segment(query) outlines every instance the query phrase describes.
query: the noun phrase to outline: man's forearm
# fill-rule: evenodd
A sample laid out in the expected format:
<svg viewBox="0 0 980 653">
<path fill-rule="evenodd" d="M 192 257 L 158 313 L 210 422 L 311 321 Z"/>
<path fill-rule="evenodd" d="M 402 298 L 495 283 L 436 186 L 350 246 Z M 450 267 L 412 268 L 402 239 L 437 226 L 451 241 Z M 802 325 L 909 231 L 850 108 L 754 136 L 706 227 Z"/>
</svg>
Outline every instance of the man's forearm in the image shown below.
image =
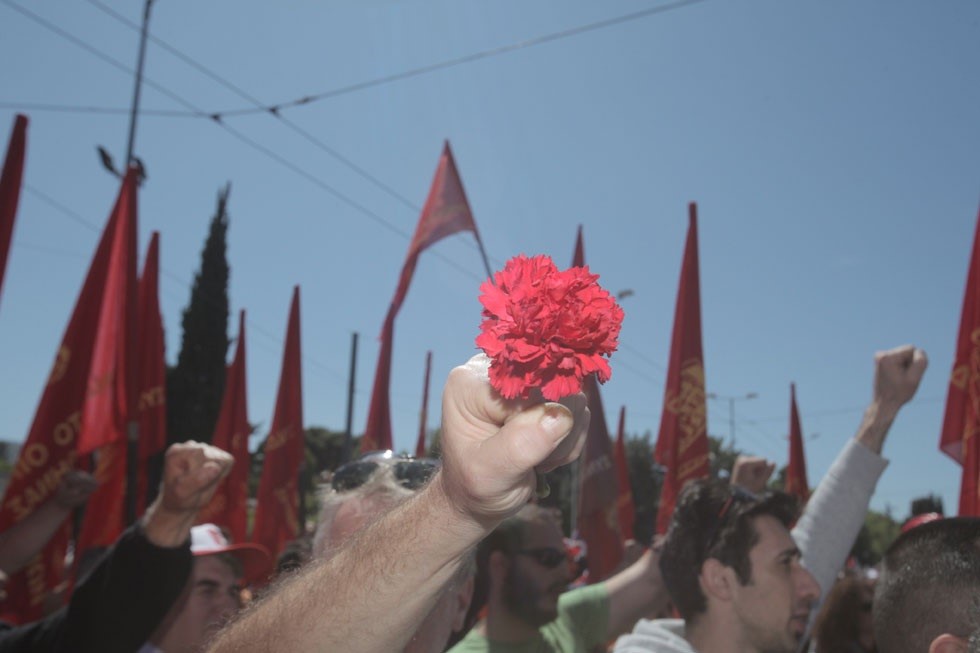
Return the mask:
<svg viewBox="0 0 980 653">
<path fill-rule="evenodd" d="M 854 439 L 876 454 L 881 454 L 886 436 L 902 404 L 898 404 L 881 401 L 875 401 L 866 409 L 861 423 Z"/>
<path fill-rule="evenodd" d="M 260 601 L 220 634 L 209 650 L 213 653 L 271 650 L 373 652 L 401 650 L 434 605 L 444 586 L 453 578 L 469 549 L 488 532 L 488 527 L 457 511 L 449 501 L 438 474 L 424 490 L 352 537 L 335 555 L 312 566 Z"/>
</svg>

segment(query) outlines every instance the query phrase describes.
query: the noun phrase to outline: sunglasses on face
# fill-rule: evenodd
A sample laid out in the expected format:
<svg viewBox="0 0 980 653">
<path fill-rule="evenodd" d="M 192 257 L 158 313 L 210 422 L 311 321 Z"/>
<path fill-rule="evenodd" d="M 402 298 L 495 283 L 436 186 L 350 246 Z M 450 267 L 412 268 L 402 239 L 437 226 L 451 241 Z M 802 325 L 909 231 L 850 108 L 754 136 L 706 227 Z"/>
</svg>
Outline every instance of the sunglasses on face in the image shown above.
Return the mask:
<svg viewBox="0 0 980 653">
<path fill-rule="evenodd" d="M 392 455 L 390 451 L 365 454 L 361 459 L 344 464 L 336 469 L 330 480 L 331 486 L 337 492 L 349 491 L 358 488 L 368 481 L 374 473 L 383 466 L 390 467 L 396 482 L 403 487 L 413 491 L 423 487 L 439 468 L 439 462 L 435 460 Z"/>
<path fill-rule="evenodd" d="M 543 548 L 526 549 L 515 551 L 515 554 L 522 555 L 529 557 L 542 566 L 551 569 L 557 568 L 559 565 L 568 560 L 566 552 L 564 550 L 551 547 L 541 547 Z"/>
</svg>

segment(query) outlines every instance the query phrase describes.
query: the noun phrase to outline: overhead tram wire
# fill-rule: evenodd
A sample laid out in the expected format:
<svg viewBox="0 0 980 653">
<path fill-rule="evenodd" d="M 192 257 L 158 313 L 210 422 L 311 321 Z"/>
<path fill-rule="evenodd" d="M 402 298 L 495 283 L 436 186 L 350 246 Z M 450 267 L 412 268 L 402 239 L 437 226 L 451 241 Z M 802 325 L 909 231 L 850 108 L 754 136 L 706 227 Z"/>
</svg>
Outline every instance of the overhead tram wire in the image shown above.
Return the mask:
<svg viewBox="0 0 980 653">
<path fill-rule="evenodd" d="M 106 107 L 71 105 L 61 105 L 46 103 L 28 103 L 0 102 L 0 109 L 23 111 L 35 111 L 88 114 L 124 115 L 130 113 L 129 109 L 114 107 Z M 202 117 L 185 111 L 149 109 L 140 109 L 141 116 L 196 118 Z"/>
</svg>

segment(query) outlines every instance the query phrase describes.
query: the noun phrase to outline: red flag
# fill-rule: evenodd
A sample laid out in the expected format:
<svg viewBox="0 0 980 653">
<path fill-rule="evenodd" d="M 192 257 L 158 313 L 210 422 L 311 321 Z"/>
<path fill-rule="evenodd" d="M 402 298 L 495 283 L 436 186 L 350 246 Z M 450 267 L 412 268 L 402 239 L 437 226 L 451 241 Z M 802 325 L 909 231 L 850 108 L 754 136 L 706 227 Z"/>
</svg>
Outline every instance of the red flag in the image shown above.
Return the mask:
<svg viewBox="0 0 980 653">
<path fill-rule="evenodd" d="M 791 383 L 790 430 L 789 439 L 790 443 L 789 458 L 786 476 L 785 488 L 786 492 L 799 498 L 804 503 L 808 500 L 810 492 L 807 478 L 801 425 L 796 401 L 795 384 Z"/>
<path fill-rule="evenodd" d="M 594 375 L 589 375 L 583 381 L 583 390 L 586 396 L 591 416 L 585 447 L 580 464 L 580 473 L 578 527 L 580 535 L 587 545 L 589 568 L 589 582 L 594 583 L 606 579 L 616 570 L 622 559 L 623 545 L 618 522 L 618 498 L 619 494 L 613 458 L 613 447 L 608 432 L 599 387 Z M 579 225 L 572 266 L 585 267 L 582 229 Z"/>
<path fill-rule="evenodd" d="M 89 375 L 113 245 L 119 222 L 136 217 L 134 213 L 112 210 L 70 318 L 38 405 L 33 423 L 22 448 L 0 508 L 0 533 L 5 531 L 51 497 L 64 474 L 75 466 L 77 441 L 82 422 L 82 409 L 88 387 Z M 42 616 L 42 603 L 48 591 L 63 580 L 63 562 L 71 525 L 66 521 L 62 528 L 48 543 L 43 551 L 21 572 L 12 576 L 6 588 L 8 597 L 2 612 L 16 615 L 22 621 L 34 621 Z M 126 176 L 116 208 L 126 204 L 120 200 L 133 195 L 129 188 L 132 176 Z"/>
<path fill-rule="evenodd" d="M 614 456 L 619 494 L 617 503 L 620 530 L 623 540 L 634 540 L 634 532 L 635 510 L 631 487 L 628 462 L 625 445 L 625 405 L 620 412 L 617 438 L 614 449 Z"/>
<path fill-rule="evenodd" d="M 426 357 L 426 365 L 424 379 L 422 404 L 420 414 L 420 425 L 415 454 L 415 458 L 424 458 L 426 454 L 427 409 L 429 394 L 431 368 L 432 352 L 428 351 Z"/>
<path fill-rule="evenodd" d="M 945 416 L 940 442 L 940 449 L 962 465 L 962 471 L 959 510 L 959 516 L 980 516 L 980 457 L 976 435 L 980 429 L 980 214 L 979 212 L 968 274 L 953 368 L 948 389 Z"/>
<path fill-rule="evenodd" d="M 26 132 L 28 121 L 26 116 L 17 114 L 9 142 L 3 170 L 0 176 L 0 290 L 2 290 L 4 274 L 10 246 L 21 186 L 25 155 L 26 139 Z"/>
<path fill-rule="evenodd" d="M 166 368 L 163 324 L 159 304 L 159 232 L 153 232 L 139 282 L 137 315 L 138 367 L 138 387 L 139 391 L 138 408 L 139 430 L 137 492 L 136 514 L 141 516 L 146 506 L 148 475 L 147 466 L 149 459 L 166 449 L 166 393 L 165 380 Z"/>
<path fill-rule="evenodd" d="M 277 401 L 270 431 L 264 446 L 264 463 L 259 485 L 252 541 L 265 546 L 274 559 L 287 542 L 300 535 L 298 479 L 305 452 L 303 420 L 300 335 L 299 286 L 294 288 L 289 319 Z"/>
<path fill-rule="evenodd" d="M 96 452 L 97 459 L 94 474 L 99 486 L 86 502 L 83 525 L 75 546 L 76 562 L 80 561 L 85 552 L 91 549 L 105 548 L 111 545 L 123 531 L 125 524 L 125 500 L 127 475 L 127 451 L 128 443 L 126 439 L 121 439 L 102 446 Z"/>
<path fill-rule="evenodd" d="M 419 255 L 424 249 L 445 237 L 461 231 L 471 230 L 479 243 L 480 238 L 447 140 L 444 146 L 429 194 L 420 216 L 399 281 L 382 329 L 380 350 L 365 433 L 361 445 L 362 452 L 392 449 L 389 391 L 394 319 L 407 293 Z"/>
<path fill-rule="evenodd" d="M 696 204 L 692 202 L 689 206 L 689 227 L 680 277 L 662 417 L 654 457 L 657 462 L 666 468 L 658 509 L 657 532 L 664 533 L 668 528 L 678 494 L 688 480 L 707 476 L 709 472 L 709 446 L 706 428 L 706 410 L 705 379 L 702 350 Z"/>
<path fill-rule="evenodd" d="M 247 414 L 245 328 L 245 311 L 241 310 L 239 318 L 239 335 L 232 364 L 227 368 L 224 394 L 212 441 L 213 445 L 230 453 L 234 460 L 231 471 L 219 487 L 209 504 L 198 514 L 198 523 L 213 523 L 228 528 L 235 542 L 246 542 L 248 478 L 250 466 L 250 456 L 248 450 L 248 437 L 251 431 Z"/>
</svg>

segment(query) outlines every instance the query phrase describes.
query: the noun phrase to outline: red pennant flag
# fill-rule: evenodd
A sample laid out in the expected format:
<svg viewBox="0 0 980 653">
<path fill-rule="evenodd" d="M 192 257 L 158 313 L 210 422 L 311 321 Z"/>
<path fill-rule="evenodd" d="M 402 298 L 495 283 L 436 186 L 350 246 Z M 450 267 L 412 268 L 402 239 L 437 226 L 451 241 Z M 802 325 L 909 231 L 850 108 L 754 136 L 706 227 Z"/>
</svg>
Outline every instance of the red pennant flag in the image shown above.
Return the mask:
<svg viewBox="0 0 980 653">
<path fill-rule="evenodd" d="M 212 441 L 213 445 L 230 453 L 234 460 L 231 471 L 219 487 L 209 504 L 198 514 L 198 523 L 213 523 L 229 529 L 235 542 L 246 542 L 248 479 L 250 464 L 248 440 L 251 430 L 247 415 L 245 324 L 245 311 L 241 310 L 239 318 L 239 335 L 232 364 L 227 368 L 224 394 Z"/>
<path fill-rule="evenodd" d="M 634 532 L 635 510 L 631 487 L 628 462 L 625 445 L 625 405 L 620 412 L 617 438 L 614 449 L 614 456 L 619 494 L 617 503 L 620 529 L 623 540 L 634 540 Z"/>
<path fill-rule="evenodd" d="M 124 530 L 125 522 L 125 500 L 127 475 L 127 440 L 121 439 L 102 446 L 96 452 L 97 460 L 94 475 L 99 484 L 86 503 L 83 524 L 75 546 L 76 562 L 80 561 L 87 550 L 105 548 L 110 546 Z"/>
<path fill-rule="evenodd" d="M 668 528 L 678 494 L 688 480 L 709 476 L 709 444 L 707 436 L 705 382 L 702 349 L 696 204 L 692 202 L 689 206 L 689 226 L 678 291 L 662 417 L 654 457 L 657 462 L 666 468 L 661 494 L 657 520 L 657 533 L 664 533 Z"/>
<path fill-rule="evenodd" d="M 478 242 L 480 238 L 447 140 L 444 147 L 429 194 L 420 216 L 399 281 L 382 329 L 380 350 L 365 433 L 361 445 L 362 452 L 391 449 L 392 445 L 389 394 L 394 319 L 407 293 L 419 255 L 424 249 L 445 237 L 461 231 L 472 231 Z"/>
<path fill-rule="evenodd" d="M 282 370 L 274 416 L 264 448 L 264 463 L 260 480 L 252 540 L 266 547 L 274 559 L 288 541 L 295 539 L 300 534 L 298 480 L 305 453 L 303 418 L 300 335 L 299 286 L 294 289 L 287 331 Z"/>
<path fill-rule="evenodd" d="M 587 543 L 590 584 L 609 578 L 622 561 L 623 545 L 618 522 L 618 489 L 611 442 L 608 432 L 599 387 L 594 375 L 589 375 L 583 381 L 583 390 L 586 396 L 591 416 L 585 447 L 580 464 L 580 484 L 578 526 L 580 537 Z M 585 267 L 582 231 L 581 225 L 578 230 L 572 266 Z"/>
<path fill-rule="evenodd" d="M 137 492 L 136 514 L 141 515 L 145 510 L 148 491 L 148 460 L 166 449 L 166 393 L 165 380 L 166 368 L 163 324 L 159 304 L 159 232 L 153 232 L 139 282 L 137 316 L 138 366 L 138 410 L 139 430 Z"/>
<path fill-rule="evenodd" d="M 801 424 L 796 401 L 795 384 L 791 384 L 790 429 L 789 439 L 790 443 L 789 458 L 786 476 L 785 489 L 787 493 L 798 497 L 803 504 L 808 500 L 810 493 L 807 477 Z"/>
<path fill-rule="evenodd" d="M 77 443 L 82 423 L 82 410 L 88 388 L 89 375 L 113 246 L 118 229 L 118 222 L 136 218 L 134 213 L 119 210 L 126 198 L 134 195 L 130 187 L 136 178 L 128 175 L 101 238 L 67 326 L 46 385 L 40 399 L 32 425 L 22 448 L 0 508 L 0 533 L 5 531 L 51 497 L 64 474 L 75 467 Z M 8 597 L 1 612 L 15 614 L 22 623 L 42 618 L 43 601 L 48 591 L 64 580 L 64 558 L 70 532 L 70 524 L 67 520 L 62 528 L 48 543 L 43 551 L 22 571 L 12 576 L 6 588 Z"/>
<path fill-rule="evenodd" d="M 980 516 L 980 456 L 976 435 L 980 429 L 980 213 L 978 213 L 977 224 L 970 263 L 953 367 L 948 390 L 944 421 L 940 442 L 940 449 L 962 465 L 959 516 Z"/>
<path fill-rule="evenodd" d="M 427 409 L 429 394 L 431 368 L 432 352 L 428 350 L 426 358 L 426 364 L 423 387 L 423 396 L 420 414 L 420 424 L 415 453 L 415 458 L 424 458 L 426 454 Z"/>
<path fill-rule="evenodd" d="M 19 198 L 22 179 L 26 145 L 26 132 L 28 121 L 26 116 L 17 114 L 9 142 L 3 170 L 0 176 L 0 290 L 2 290 L 4 274 L 10 246 Z"/>
</svg>

